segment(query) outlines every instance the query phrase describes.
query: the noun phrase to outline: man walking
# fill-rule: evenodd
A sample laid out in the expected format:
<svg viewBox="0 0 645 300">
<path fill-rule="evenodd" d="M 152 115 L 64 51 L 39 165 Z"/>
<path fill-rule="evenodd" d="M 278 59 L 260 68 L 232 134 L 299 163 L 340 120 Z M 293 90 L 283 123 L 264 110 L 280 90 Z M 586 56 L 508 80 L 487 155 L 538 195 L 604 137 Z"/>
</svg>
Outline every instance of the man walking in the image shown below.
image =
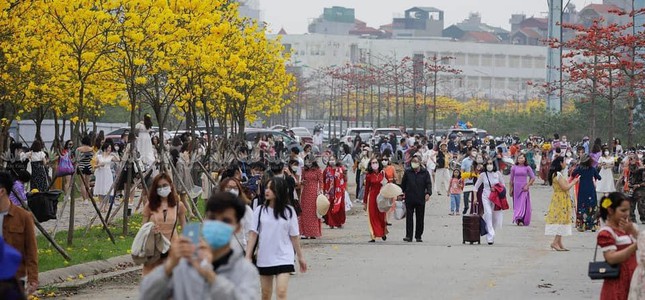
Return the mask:
<svg viewBox="0 0 645 300">
<path fill-rule="evenodd" d="M 414 230 L 416 242 L 422 242 L 422 236 L 424 229 L 424 223 L 425 203 L 429 200 L 432 193 L 432 184 L 429 173 L 421 166 L 419 158 L 415 155 L 411 160 L 411 169 L 406 170 L 403 176 L 401 184 L 402 190 L 405 196 L 406 214 L 406 236 L 403 240 L 411 243 L 413 234 L 413 217 L 416 216 L 416 230 Z"/>
<path fill-rule="evenodd" d="M 26 290 L 27 294 L 32 294 L 38 289 L 38 263 L 37 244 L 35 234 L 35 226 L 31 213 L 11 203 L 9 196 L 12 190 L 13 182 L 11 175 L 4 171 L 0 173 L 0 228 L 2 228 L 0 235 L 6 242 L 17 250 L 22 254 L 22 260 L 16 275 L 21 284 L 27 283 Z"/>
</svg>

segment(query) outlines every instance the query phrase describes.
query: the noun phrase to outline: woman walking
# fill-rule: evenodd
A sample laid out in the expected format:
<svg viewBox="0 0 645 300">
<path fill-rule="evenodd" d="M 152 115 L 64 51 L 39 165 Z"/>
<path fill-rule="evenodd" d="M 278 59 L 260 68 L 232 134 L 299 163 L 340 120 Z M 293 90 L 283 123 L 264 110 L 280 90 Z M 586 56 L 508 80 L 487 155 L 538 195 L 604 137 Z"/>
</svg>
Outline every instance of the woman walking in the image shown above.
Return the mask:
<svg viewBox="0 0 645 300">
<path fill-rule="evenodd" d="M 326 223 L 331 229 L 335 228 L 342 228 L 346 220 L 345 205 L 344 197 L 347 184 L 346 177 L 346 172 L 343 166 L 332 157 L 329 161 L 327 166 L 323 173 L 324 183 L 323 191 L 328 198 L 331 205 L 326 216 Z"/>
<path fill-rule="evenodd" d="M 526 226 L 530 225 L 531 217 L 531 209 L 530 188 L 533 184 L 535 180 L 535 175 L 524 154 L 519 154 L 516 160 L 516 164 L 512 167 L 510 175 L 509 193 L 513 198 L 513 206 L 514 212 L 513 223 L 519 226 Z"/>
<path fill-rule="evenodd" d="M 94 196 L 99 198 L 101 210 L 105 211 L 108 203 L 105 198 L 110 192 L 114 181 L 112 170 L 112 163 L 119 161 L 119 158 L 112 153 L 112 145 L 108 143 L 104 143 L 101 147 L 101 154 L 97 155 L 97 167 L 95 171 L 95 184 L 93 192 Z M 109 201 L 113 203 L 113 198 L 110 197 Z"/>
<path fill-rule="evenodd" d="M 47 171 L 46 167 L 48 160 L 47 154 L 43 150 L 44 146 L 41 140 L 37 139 L 32 143 L 31 148 L 29 152 L 23 154 L 22 160 L 28 159 L 31 164 L 31 178 L 30 189 L 36 189 L 41 192 L 47 192 L 49 187 Z"/>
<path fill-rule="evenodd" d="M 567 180 L 567 176 L 562 173 L 566 165 L 564 158 L 558 157 L 552 161 L 549 174 L 549 184 L 553 186 L 553 193 L 546 217 L 545 235 L 554 235 L 555 237 L 551 245 L 552 249 L 558 251 L 569 251 L 562 245 L 562 236 L 570 236 L 572 233 L 572 224 L 571 220 L 572 212 L 572 206 L 568 191 L 578 182 L 579 177 L 577 177 L 570 182 Z"/>
<path fill-rule="evenodd" d="M 548 177 L 549 167 L 551 164 L 551 160 L 549 159 L 549 155 L 545 152 L 543 149 L 540 155 L 541 156 L 540 163 L 540 169 L 539 171 L 540 177 L 543 181 L 543 185 L 547 186 L 548 182 Z"/>
<path fill-rule="evenodd" d="M 596 183 L 596 190 L 598 198 L 605 196 L 612 192 L 616 191 L 612 170 L 615 164 L 613 156 L 611 156 L 608 148 L 604 148 L 603 153 L 598 162 L 598 166 L 600 170 L 599 174 L 602 179 Z"/>
<path fill-rule="evenodd" d="M 583 155 L 580 161 L 580 165 L 572 172 L 572 177 L 580 176 L 577 198 L 576 227 L 578 231 L 583 232 L 587 230 L 594 232 L 598 229 L 597 208 L 597 201 L 594 180 L 600 180 L 602 179 L 595 167 L 592 167 L 592 158 L 588 155 Z"/>
<path fill-rule="evenodd" d="M 262 299 L 267 300 L 272 298 L 275 278 L 276 299 L 280 300 L 287 299 L 288 284 L 291 272 L 295 272 L 295 258 L 297 258 L 301 272 L 307 272 L 307 265 L 300 244 L 298 222 L 295 209 L 288 205 L 289 198 L 287 181 L 283 178 L 273 177 L 268 182 L 265 191 L 266 202 L 254 209 L 254 221 L 251 230 L 247 247 L 246 256 L 251 260 L 257 243 L 257 264 L 261 279 Z"/>
<path fill-rule="evenodd" d="M 637 245 L 636 240 L 639 234 L 634 224 L 629 221 L 630 207 L 630 199 L 625 195 L 619 192 L 609 193 L 609 196 L 602 198 L 600 208 L 600 218 L 605 222 L 605 226 L 600 229 L 597 236 L 597 246 L 601 249 L 604 258 L 607 263 L 611 265 L 619 265 L 620 269 L 618 278 L 612 279 L 605 279 L 602 286 L 600 297 L 601 300 L 626 300 L 628 298 L 632 276 L 637 266 L 636 255 Z"/>
<path fill-rule="evenodd" d="M 251 229 L 253 221 L 253 211 L 250 205 L 252 204 L 251 201 L 243 191 L 244 191 L 243 187 L 239 180 L 233 177 L 229 177 L 224 179 L 220 182 L 218 187 L 220 192 L 226 192 L 230 193 L 234 195 L 244 204 L 245 208 L 245 212 L 242 218 L 239 223 L 241 229 L 234 234 L 236 240 L 238 244 L 241 248 L 240 251 L 244 251 L 246 249 L 248 238 L 249 233 Z"/>
<path fill-rule="evenodd" d="M 93 160 L 95 153 L 91 145 L 91 138 L 88 134 L 81 139 L 81 147 L 76 148 L 76 156 L 78 159 L 78 164 L 77 169 L 80 174 L 83 178 L 85 183 L 86 181 L 89 185 L 90 180 L 90 176 L 93 174 L 93 170 L 91 162 Z M 81 191 L 83 199 L 89 199 L 90 191 L 86 189 L 85 185 L 83 183 L 81 186 Z"/>
<path fill-rule="evenodd" d="M 369 160 L 369 168 L 366 175 L 365 182 L 365 188 L 363 202 L 365 211 L 367 211 L 371 238 L 370 242 L 375 242 L 375 238 L 381 238 L 384 242 L 387 238 L 386 213 L 379 211 L 377 203 L 377 197 L 379 194 L 385 177 L 381 165 L 376 157 Z"/>
<path fill-rule="evenodd" d="M 502 210 L 495 210 L 495 205 L 489 198 L 493 188 L 497 183 L 504 185 L 502 175 L 495 167 L 495 162 L 489 158 L 485 164 L 485 171 L 480 174 L 475 184 L 474 189 L 477 190 L 483 186 L 482 196 L 481 199 L 484 210 L 483 218 L 486 223 L 488 232 L 486 238 L 489 245 L 494 245 L 495 230 L 501 228 L 503 217 Z M 476 206 L 477 205 L 479 200 L 475 201 Z"/>
<path fill-rule="evenodd" d="M 184 205 L 180 202 L 171 179 L 167 174 L 162 173 L 155 177 L 149 190 L 148 201 L 143 210 L 143 223 L 152 222 L 155 224 L 154 230 L 161 233 L 166 238 L 170 241 L 180 235 L 177 232 L 177 226 L 185 227 L 186 216 L 185 218 L 186 209 Z M 161 259 L 153 263 L 143 265 L 143 277 L 151 271 L 158 265 L 162 264 L 167 256 L 167 253 L 163 254 Z"/>
<path fill-rule="evenodd" d="M 302 179 L 301 208 L 302 210 L 299 220 L 299 227 L 301 236 L 305 239 L 315 239 L 322 236 L 321 231 L 321 222 L 317 215 L 316 204 L 316 200 L 319 193 L 321 192 L 323 184 L 323 176 L 318 164 L 313 157 L 307 156 L 305 159 L 305 164 Z"/>
<path fill-rule="evenodd" d="M 135 128 L 138 133 L 136 141 L 136 146 L 140 156 L 142 162 L 148 167 L 152 166 L 155 160 L 154 151 L 151 140 L 150 132 L 152 127 L 152 122 L 151 117 L 148 113 L 144 115 L 144 120 L 137 124 Z"/>
</svg>

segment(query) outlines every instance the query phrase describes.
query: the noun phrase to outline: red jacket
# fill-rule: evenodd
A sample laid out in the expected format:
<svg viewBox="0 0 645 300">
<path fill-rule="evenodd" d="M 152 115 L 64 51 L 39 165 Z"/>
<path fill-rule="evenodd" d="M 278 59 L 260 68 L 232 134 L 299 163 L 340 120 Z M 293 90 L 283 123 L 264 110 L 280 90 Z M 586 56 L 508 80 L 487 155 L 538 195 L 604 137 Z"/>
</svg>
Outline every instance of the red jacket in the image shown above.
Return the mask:
<svg viewBox="0 0 645 300">
<path fill-rule="evenodd" d="M 489 200 L 495 205 L 494 210 L 496 211 L 501 210 L 505 210 L 509 209 L 509 205 L 506 198 L 506 190 L 505 188 L 502 184 L 498 183 L 494 185 L 489 196 Z"/>
</svg>

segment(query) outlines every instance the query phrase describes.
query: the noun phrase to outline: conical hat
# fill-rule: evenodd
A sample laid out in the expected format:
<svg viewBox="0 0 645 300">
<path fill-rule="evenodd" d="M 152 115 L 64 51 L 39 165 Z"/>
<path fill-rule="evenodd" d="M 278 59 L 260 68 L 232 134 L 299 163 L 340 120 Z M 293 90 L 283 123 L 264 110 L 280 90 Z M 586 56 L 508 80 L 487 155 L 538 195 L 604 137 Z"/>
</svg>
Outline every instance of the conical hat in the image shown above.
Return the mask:
<svg viewBox="0 0 645 300">
<path fill-rule="evenodd" d="M 325 195 L 322 194 L 317 196 L 316 203 L 317 213 L 321 216 L 322 216 L 326 215 L 329 209 L 330 205 L 330 203 L 328 199 Z"/>
<path fill-rule="evenodd" d="M 381 195 L 385 198 L 394 198 L 402 194 L 403 194 L 402 189 L 397 185 L 393 183 L 388 183 L 382 187 L 380 191 L 380 195 Z"/>
</svg>

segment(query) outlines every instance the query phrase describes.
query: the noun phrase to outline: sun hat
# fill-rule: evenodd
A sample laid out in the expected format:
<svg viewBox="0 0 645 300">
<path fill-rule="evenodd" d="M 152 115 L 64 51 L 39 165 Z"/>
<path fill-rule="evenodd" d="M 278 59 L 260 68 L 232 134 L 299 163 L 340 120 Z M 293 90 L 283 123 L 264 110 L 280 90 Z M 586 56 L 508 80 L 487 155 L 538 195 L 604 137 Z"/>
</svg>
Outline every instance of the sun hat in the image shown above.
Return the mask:
<svg viewBox="0 0 645 300">
<path fill-rule="evenodd" d="M 316 206 L 317 212 L 319 216 L 323 216 L 326 215 L 329 209 L 330 205 L 329 199 L 323 194 L 319 194 L 316 200 Z"/>
<path fill-rule="evenodd" d="M 21 255 L 17 250 L 10 245 L 6 243 L 2 237 L 0 237 L 0 266 L 2 266 L 0 269 L 0 280 L 5 280 L 9 279 L 14 278 L 22 260 Z"/>
</svg>

